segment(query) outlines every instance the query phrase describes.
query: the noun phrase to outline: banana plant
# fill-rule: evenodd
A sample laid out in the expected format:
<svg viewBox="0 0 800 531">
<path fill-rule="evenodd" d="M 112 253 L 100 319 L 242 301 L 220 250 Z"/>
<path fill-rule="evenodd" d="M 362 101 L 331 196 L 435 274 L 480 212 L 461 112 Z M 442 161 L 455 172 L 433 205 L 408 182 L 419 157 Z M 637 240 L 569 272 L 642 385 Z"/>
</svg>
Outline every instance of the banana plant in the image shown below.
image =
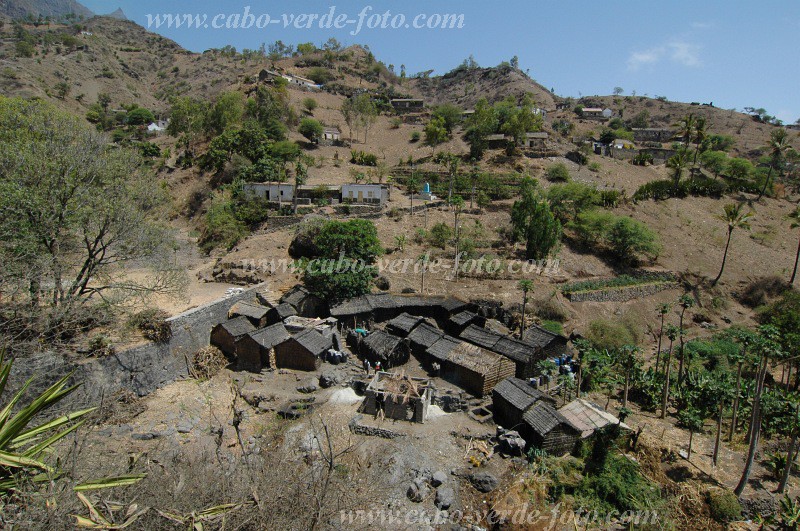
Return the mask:
<svg viewBox="0 0 800 531">
<path fill-rule="evenodd" d="M 89 408 L 80 410 L 31 426 L 32 422 L 77 389 L 78 385 L 68 387 L 67 382 L 73 373 L 69 373 L 23 407 L 21 403 L 34 378 L 29 379 L 7 402 L 0 407 L 0 497 L 4 496 L 16 489 L 18 479 L 24 474 L 35 482 L 45 482 L 57 475 L 58 471 L 46 464 L 41 458 L 59 441 L 79 428 L 86 421 L 81 419 L 97 408 Z M 0 398 L 5 390 L 12 367 L 12 361 L 5 361 L 5 356 L 0 353 Z"/>
</svg>

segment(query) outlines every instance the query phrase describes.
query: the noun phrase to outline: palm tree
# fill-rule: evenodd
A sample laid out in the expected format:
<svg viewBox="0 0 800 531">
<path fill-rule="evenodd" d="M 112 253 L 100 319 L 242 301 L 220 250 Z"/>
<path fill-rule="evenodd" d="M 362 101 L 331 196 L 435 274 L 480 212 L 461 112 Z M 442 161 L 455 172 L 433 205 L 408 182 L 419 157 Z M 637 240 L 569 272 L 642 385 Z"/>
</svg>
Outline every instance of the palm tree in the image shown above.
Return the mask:
<svg viewBox="0 0 800 531">
<path fill-rule="evenodd" d="M 792 229 L 800 228 L 800 205 L 788 216 L 792 220 L 791 225 Z M 796 276 L 798 267 L 798 263 L 800 260 L 800 240 L 799 238 L 797 252 L 792 274 L 789 284 L 793 286 Z"/>
<path fill-rule="evenodd" d="M 677 137 L 681 139 L 684 143 L 684 152 L 688 147 L 688 145 L 692 140 L 695 134 L 697 120 L 694 115 L 690 113 L 678 121 L 675 125 L 678 129 Z"/>
<path fill-rule="evenodd" d="M 750 423 L 749 447 L 745 465 L 741 478 L 734 492 L 737 496 L 741 496 L 748 482 L 759 443 L 762 417 L 761 406 L 761 398 L 764 387 L 764 382 L 768 368 L 769 358 L 779 354 L 780 350 L 776 340 L 778 333 L 773 326 L 763 326 L 759 328 L 760 333 L 756 343 L 760 355 Z"/>
<path fill-rule="evenodd" d="M 659 305 L 658 311 L 661 317 L 661 325 L 659 331 L 658 343 L 657 352 L 657 358 L 655 366 L 655 371 L 658 372 L 660 361 L 661 352 L 663 335 L 664 335 L 664 323 L 665 317 L 671 310 L 671 304 L 667 303 Z"/>
<path fill-rule="evenodd" d="M 660 418 L 664 419 L 666 416 L 667 406 L 669 397 L 671 364 L 671 356 L 675 339 L 678 337 L 679 329 L 673 325 L 668 325 L 666 331 L 666 335 L 670 341 L 665 362 L 665 378 L 662 396 L 662 405 Z"/>
<path fill-rule="evenodd" d="M 679 353 L 680 351 L 679 367 L 678 382 L 679 386 L 682 385 L 684 374 L 685 348 L 685 338 L 684 321 L 687 310 L 694 306 L 695 300 L 690 296 L 686 294 L 680 297 L 679 302 L 681 307 L 681 311 L 679 319 L 678 336 L 680 342 Z"/>
<path fill-rule="evenodd" d="M 769 164 L 769 170 L 763 186 L 757 199 L 760 200 L 766 192 L 771 180 L 772 174 L 774 170 L 780 170 L 782 166 L 784 158 L 791 148 L 788 134 L 784 128 L 777 128 L 771 133 L 771 137 L 766 147 L 769 152 L 770 163 Z"/>
<path fill-rule="evenodd" d="M 641 365 L 640 355 L 640 349 L 634 346 L 624 345 L 618 354 L 617 363 L 624 375 L 624 385 L 622 407 L 626 409 L 627 405 L 631 374 Z"/>
<path fill-rule="evenodd" d="M 688 163 L 687 155 L 685 151 L 679 151 L 677 154 L 669 158 L 666 165 L 670 170 L 670 177 L 673 182 L 674 189 L 676 193 L 680 182 L 683 176 L 683 173 Z"/>
<path fill-rule="evenodd" d="M 418 257 L 417 262 L 421 264 L 421 294 L 424 295 L 425 293 L 425 274 L 430 258 L 429 252 L 426 252 Z"/>
<path fill-rule="evenodd" d="M 700 146 L 707 136 L 706 125 L 706 119 L 703 117 L 698 117 L 695 122 L 694 129 L 691 136 L 691 140 L 695 145 L 695 150 L 693 160 L 693 171 L 697 166 L 697 162 Z"/>
<path fill-rule="evenodd" d="M 520 330 L 520 339 L 522 339 L 524 335 L 525 329 L 526 307 L 528 299 L 528 295 L 529 291 L 533 289 L 534 283 L 530 280 L 524 279 L 519 281 L 518 287 L 523 293 L 522 316 Z"/>
<path fill-rule="evenodd" d="M 712 463 L 716 468 L 717 464 L 722 430 L 722 425 L 724 410 L 726 405 L 731 399 L 733 391 L 727 378 L 723 379 L 710 381 L 710 396 L 716 403 L 718 410 L 716 430 L 714 448 L 712 456 Z"/>
<path fill-rule="evenodd" d="M 459 260 L 459 245 L 460 241 L 459 226 L 459 217 L 464 206 L 464 199 L 460 196 L 454 196 L 451 203 L 453 208 L 454 216 L 454 225 L 455 247 L 455 260 L 453 273 L 456 280 L 458 278 Z"/>
<path fill-rule="evenodd" d="M 717 276 L 712 283 L 712 286 L 716 286 L 722 275 L 724 270 L 733 231 L 737 228 L 742 228 L 749 231 L 750 225 L 749 223 L 754 214 L 752 211 L 747 213 L 743 212 L 744 203 L 732 204 L 733 203 L 724 205 L 724 215 L 719 218 L 728 224 L 727 235 L 727 240 L 720 270 Z"/>
<path fill-rule="evenodd" d="M 734 395 L 734 400 L 732 410 L 732 417 L 729 432 L 728 440 L 732 442 L 737 426 L 737 420 L 738 410 L 741 393 L 741 379 L 743 367 L 747 357 L 747 349 L 752 343 L 755 337 L 750 331 L 744 330 L 740 330 L 735 333 L 735 340 L 741 344 L 741 348 L 737 353 L 730 356 L 730 361 L 736 363 L 737 367 L 737 371 Z"/>
<path fill-rule="evenodd" d="M 798 431 L 800 428 L 800 402 L 797 396 L 793 396 L 789 400 L 792 404 L 794 408 L 794 412 L 792 420 L 792 435 L 789 447 L 787 451 L 786 464 L 776 492 L 780 494 L 784 493 L 786 488 L 793 464 L 795 456 L 795 450 L 797 443 L 798 435 Z"/>
</svg>

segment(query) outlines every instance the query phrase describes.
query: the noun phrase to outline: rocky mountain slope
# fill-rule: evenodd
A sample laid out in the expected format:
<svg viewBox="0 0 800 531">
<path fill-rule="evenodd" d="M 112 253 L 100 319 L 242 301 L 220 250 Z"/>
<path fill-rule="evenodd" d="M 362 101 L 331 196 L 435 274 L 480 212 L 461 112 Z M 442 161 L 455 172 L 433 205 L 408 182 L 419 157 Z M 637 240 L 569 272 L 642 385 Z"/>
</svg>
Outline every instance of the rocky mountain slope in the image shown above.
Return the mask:
<svg viewBox="0 0 800 531">
<path fill-rule="evenodd" d="M 93 12 L 75 0 L 0 0 L 0 15 L 4 15 L 14 19 L 21 19 L 30 15 L 35 18 L 40 16 L 55 18 L 71 14 L 87 18 L 93 16 Z"/>
</svg>

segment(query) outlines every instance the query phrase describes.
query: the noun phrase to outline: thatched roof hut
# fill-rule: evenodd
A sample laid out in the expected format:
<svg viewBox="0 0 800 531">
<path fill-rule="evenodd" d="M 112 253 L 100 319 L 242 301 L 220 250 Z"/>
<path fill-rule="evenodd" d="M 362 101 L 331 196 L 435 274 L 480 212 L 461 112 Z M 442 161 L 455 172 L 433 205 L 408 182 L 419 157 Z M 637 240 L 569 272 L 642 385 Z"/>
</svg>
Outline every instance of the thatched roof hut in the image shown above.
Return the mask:
<svg viewBox="0 0 800 531">
<path fill-rule="evenodd" d="M 526 410 L 538 401 L 545 401 L 555 406 L 555 400 L 545 393 L 532 387 L 527 381 L 513 377 L 505 379 L 496 385 L 492 393 L 493 401 L 493 416 L 496 423 L 508 429 L 518 430 L 522 420 L 522 416 Z"/>
<path fill-rule="evenodd" d="M 518 340 L 472 324 L 463 331 L 460 337 L 471 343 L 502 355 L 511 360 L 515 363 L 515 375 L 519 378 L 530 378 L 537 374 L 537 364 L 546 357 L 541 350 L 530 346 Z"/>
<path fill-rule="evenodd" d="M 273 324 L 281 322 L 290 317 L 298 315 L 295 309 L 292 305 L 286 303 L 282 303 L 277 306 L 269 310 L 267 314 L 267 320 L 268 324 Z"/>
<path fill-rule="evenodd" d="M 299 316 L 313 318 L 328 316 L 329 311 L 327 303 L 312 293 L 302 285 L 298 284 L 285 293 L 280 299 L 281 304 L 285 303 L 290 305 L 294 308 Z"/>
<path fill-rule="evenodd" d="M 596 431 L 607 427 L 611 425 L 618 425 L 624 429 L 632 429 L 624 423 L 620 422 L 619 418 L 606 411 L 600 406 L 584 399 L 576 399 L 557 410 L 573 425 L 581 432 L 581 438 L 586 438 L 592 436 Z"/>
<path fill-rule="evenodd" d="M 245 301 L 239 301 L 233 305 L 229 311 L 228 317 L 232 319 L 233 318 L 242 316 L 247 318 L 257 328 L 265 327 L 267 323 L 267 314 L 270 308 L 253 302 Z"/>
<path fill-rule="evenodd" d="M 313 371 L 320 368 L 324 354 L 332 347 L 331 337 L 326 337 L 313 329 L 306 329 L 275 347 L 275 360 L 277 368 L 283 368 L 307 371 Z"/>
<path fill-rule="evenodd" d="M 256 330 L 256 327 L 251 323 L 249 319 L 243 316 L 239 316 L 219 324 L 213 327 L 210 336 L 210 344 L 220 349 L 228 358 L 232 360 L 236 358 L 235 344 L 238 340 L 247 334 Z"/>
<path fill-rule="evenodd" d="M 376 330 L 367 335 L 360 343 L 360 354 L 374 364 L 379 361 L 384 368 L 389 368 L 405 364 L 408 360 L 410 351 L 407 340 L 393 335 L 381 330 Z"/>
<path fill-rule="evenodd" d="M 419 316 L 414 316 L 404 312 L 397 317 L 389 321 L 386 325 L 386 331 L 400 337 L 407 337 L 417 325 L 419 325 L 424 319 Z"/>
<path fill-rule="evenodd" d="M 479 327 L 483 327 L 486 323 L 486 319 L 471 311 L 465 310 L 450 317 L 445 326 L 446 331 L 452 335 L 458 336 L 469 326 L 474 324 Z"/>
<path fill-rule="evenodd" d="M 509 360 L 502 356 L 449 336 L 445 336 L 428 349 L 428 358 L 440 364 L 440 376 L 447 381 L 462 388 L 478 397 L 484 396 L 491 392 L 495 385 L 504 379 L 514 375 L 515 365 Z"/>
<path fill-rule="evenodd" d="M 527 344 L 543 351 L 546 357 L 557 357 L 566 354 L 568 350 L 568 338 L 545 329 L 540 326 L 533 324 L 526 329 L 523 335 L 522 341 Z"/>
<path fill-rule="evenodd" d="M 424 360 L 427 355 L 427 350 L 444 336 L 444 332 L 427 322 L 422 322 L 416 326 L 408 336 L 412 353 L 416 356 Z"/>
<path fill-rule="evenodd" d="M 445 320 L 444 319 L 469 307 L 468 303 L 452 297 L 446 297 L 411 295 L 403 295 L 382 293 L 361 296 L 343 302 L 330 309 L 330 314 L 348 324 L 353 320 L 357 322 L 366 322 L 372 320 L 379 322 L 390 320 L 404 313 Z"/>
<path fill-rule="evenodd" d="M 259 372 L 264 368 L 271 366 L 270 354 L 273 349 L 282 343 L 290 339 L 290 335 L 281 322 L 270 326 L 250 333 L 238 340 L 236 343 L 237 369 L 252 372 Z"/>
</svg>

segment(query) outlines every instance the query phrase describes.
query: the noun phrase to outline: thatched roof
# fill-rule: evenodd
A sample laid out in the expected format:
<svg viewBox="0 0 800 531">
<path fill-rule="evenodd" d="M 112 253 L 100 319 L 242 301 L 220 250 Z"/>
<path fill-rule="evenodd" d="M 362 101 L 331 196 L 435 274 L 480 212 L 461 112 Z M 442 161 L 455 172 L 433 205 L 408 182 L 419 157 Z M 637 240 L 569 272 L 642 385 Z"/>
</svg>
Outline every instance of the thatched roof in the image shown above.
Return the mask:
<svg viewBox="0 0 800 531">
<path fill-rule="evenodd" d="M 426 349 L 430 348 L 435 343 L 444 336 L 444 332 L 427 322 L 421 322 L 408 336 L 408 338 L 414 346 Z"/>
<path fill-rule="evenodd" d="M 413 316 L 405 312 L 397 317 L 389 321 L 386 326 L 387 331 L 396 335 L 405 337 L 409 335 L 414 328 L 423 321 L 423 318 L 418 316 Z"/>
<path fill-rule="evenodd" d="M 230 335 L 237 338 L 245 335 L 256 330 L 256 328 L 247 317 L 240 316 L 219 324 L 218 326 L 224 330 Z"/>
<path fill-rule="evenodd" d="M 539 401 L 527 410 L 523 416 L 523 420 L 534 432 L 543 437 L 549 433 L 555 428 L 561 425 L 565 425 L 574 430 L 579 431 L 576 427 L 571 424 L 563 415 L 556 410 L 554 406 L 547 402 Z"/>
<path fill-rule="evenodd" d="M 331 342 L 330 338 L 326 338 L 314 329 L 307 329 L 292 337 L 303 347 L 316 356 L 318 356 L 327 351 L 331 346 Z"/>
<path fill-rule="evenodd" d="M 267 349 L 272 348 L 288 340 L 291 336 L 285 328 L 282 323 L 278 323 L 250 333 L 248 336 L 260 346 Z"/>
<path fill-rule="evenodd" d="M 273 309 L 269 311 L 276 316 L 276 319 L 282 321 L 287 318 L 293 316 L 297 315 L 296 309 L 291 305 L 287 303 L 281 303 Z"/>
<path fill-rule="evenodd" d="M 330 314 L 336 317 L 343 317 L 368 313 L 378 310 L 405 310 L 411 312 L 426 308 L 434 308 L 438 307 L 449 313 L 459 311 L 468 307 L 468 303 L 452 297 L 426 296 L 380 293 L 376 294 L 369 294 L 344 301 L 330 309 Z"/>
<path fill-rule="evenodd" d="M 620 423 L 619 419 L 599 406 L 584 399 L 576 399 L 557 410 L 573 425 L 581 432 L 581 437 L 586 438 L 593 434 L 596 430 L 601 429 L 613 424 L 617 424 L 626 429 L 631 429 L 626 424 Z"/>
<path fill-rule="evenodd" d="M 444 335 L 427 349 L 427 354 L 433 358 L 443 361 L 449 360 L 454 350 L 460 345 L 460 341 L 450 336 Z"/>
<path fill-rule="evenodd" d="M 483 375 L 489 374 L 496 369 L 503 359 L 500 355 L 490 352 L 472 344 L 461 341 L 455 348 L 450 351 L 447 361 L 453 364 Z"/>
<path fill-rule="evenodd" d="M 526 329 L 523 335 L 522 341 L 531 346 L 538 348 L 545 348 L 555 341 L 559 341 L 565 343 L 568 341 L 566 337 L 560 335 L 549 331 L 537 325 L 533 324 Z"/>
<path fill-rule="evenodd" d="M 469 311 L 463 311 L 454 315 L 450 318 L 450 322 L 460 327 L 464 327 L 479 317 L 476 313 Z"/>
<path fill-rule="evenodd" d="M 388 333 L 381 330 L 377 330 L 372 332 L 363 339 L 362 346 L 367 348 L 379 358 L 388 358 L 403 341 L 403 339 Z"/>
<path fill-rule="evenodd" d="M 243 316 L 258 321 L 265 317 L 270 308 L 252 302 L 244 301 L 239 301 L 232 306 L 229 312 L 229 317 Z"/>
<path fill-rule="evenodd" d="M 298 284 L 293 287 L 280 298 L 280 304 L 284 303 L 292 305 L 293 307 L 298 308 L 309 298 L 319 300 L 319 298 L 312 294 L 302 285 Z"/>
<path fill-rule="evenodd" d="M 502 398 L 521 413 L 538 401 L 542 400 L 551 403 L 555 402 L 548 395 L 534 388 L 527 382 L 521 379 L 514 377 L 505 379 L 496 385 L 493 391 L 493 396 Z"/>
<path fill-rule="evenodd" d="M 496 344 L 503 336 L 490 330 L 474 325 L 470 325 L 460 335 L 461 338 L 481 347 L 489 349 L 493 349 Z"/>
<path fill-rule="evenodd" d="M 488 329 L 479 327 L 473 324 L 468 327 L 461 333 L 460 337 L 469 342 L 502 355 L 516 362 L 525 363 L 529 363 L 533 357 L 537 355 L 538 350 L 523 342 Z"/>
</svg>

